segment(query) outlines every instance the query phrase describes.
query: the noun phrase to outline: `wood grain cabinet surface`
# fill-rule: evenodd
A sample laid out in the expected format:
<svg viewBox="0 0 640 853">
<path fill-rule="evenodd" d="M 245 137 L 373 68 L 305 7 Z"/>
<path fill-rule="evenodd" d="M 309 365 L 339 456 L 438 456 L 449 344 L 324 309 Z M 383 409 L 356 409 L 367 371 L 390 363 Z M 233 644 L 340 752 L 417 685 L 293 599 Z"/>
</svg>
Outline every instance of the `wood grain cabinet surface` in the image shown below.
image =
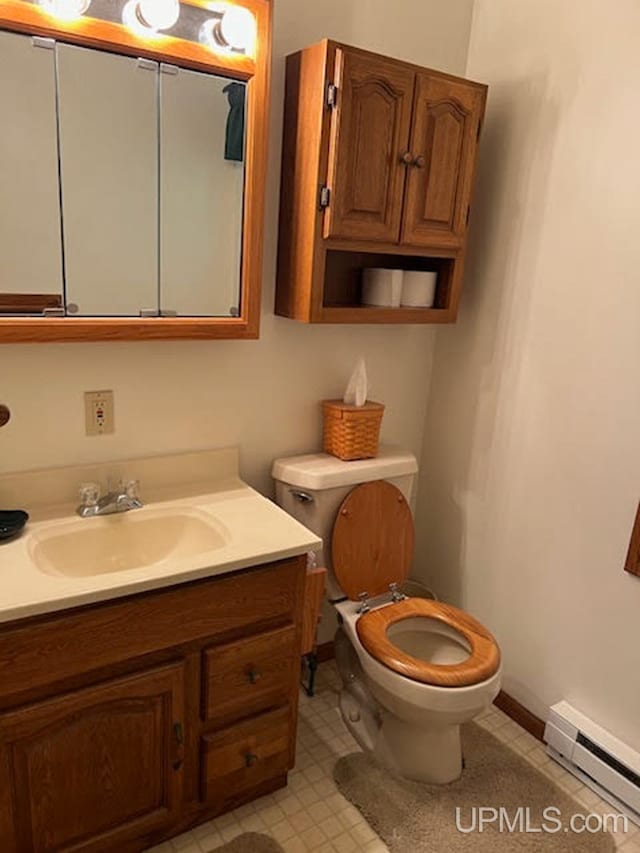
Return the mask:
<svg viewBox="0 0 640 853">
<path fill-rule="evenodd" d="M 327 40 L 287 58 L 278 276 L 276 313 L 306 322 L 338 323 L 453 322 L 457 314 L 480 131 L 486 102 L 487 86 Z M 438 272 L 436 299 L 433 308 L 374 308 L 361 304 L 362 271 L 366 266 Z"/>
<path fill-rule="evenodd" d="M 4 853 L 103 853 L 136 853 L 226 810 L 282 786 L 294 761 L 301 633 L 306 559 L 294 558 L 258 568 L 89 607 L 0 626 L 0 670 L 3 686 L 0 695 L 0 850 Z"/>
</svg>

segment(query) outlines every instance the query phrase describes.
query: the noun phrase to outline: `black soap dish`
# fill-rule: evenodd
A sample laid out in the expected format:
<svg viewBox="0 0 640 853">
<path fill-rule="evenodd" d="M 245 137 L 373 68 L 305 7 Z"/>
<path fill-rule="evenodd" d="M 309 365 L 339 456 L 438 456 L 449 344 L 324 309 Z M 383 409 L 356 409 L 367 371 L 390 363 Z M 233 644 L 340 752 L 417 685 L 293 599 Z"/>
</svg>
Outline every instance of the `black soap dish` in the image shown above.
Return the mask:
<svg viewBox="0 0 640 853">
<path fill-rule="evenodd" d="M 22 510 L 4 511 L 0 510 L 0 541 L 7 540 L 12 538 L 22 531 L 26 524 L 29 518 L 28 513 Z"/>
</svg>

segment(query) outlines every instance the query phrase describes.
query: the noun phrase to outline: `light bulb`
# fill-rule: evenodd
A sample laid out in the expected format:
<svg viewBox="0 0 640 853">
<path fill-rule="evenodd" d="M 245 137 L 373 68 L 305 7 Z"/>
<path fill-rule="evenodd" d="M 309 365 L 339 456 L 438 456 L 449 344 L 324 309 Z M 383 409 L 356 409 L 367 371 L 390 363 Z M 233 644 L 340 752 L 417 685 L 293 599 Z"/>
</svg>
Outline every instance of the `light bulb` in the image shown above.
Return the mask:
<svg viewBox="0 0 640 853">
<path fill-rule="evenodd" d="M 255 35 L 255 19 L 253 13 L 244 7 L 236 6 L 231 6 L 224 13 L 219 23 L 218 30 L 219 38 L 229 47 L 240 50 L 245 50 L 251 45 Z"/>
<path fill-rule="evenodd" d="M 156 30 L 165 30 L 171 28 L 178 20 L 180 13 L 180 5 L 179 0 L 139 0 L 137 7 L 138 17 L 150 28 Z"/>
<path fill-rule="evenodd" d="M 66 20 L 72 20 L 80 17 L 88 10 L 91 0 L 40 0 L 40 4 L 45 12 L 59 19 Z"/>
<path fill-rule="evenodd" d="M 123 22 L 138 34 L 147 35 L 152 32 L 170 29 L 178 20 L 180 13 L 180 0 L 130 0 L 123 9 Z"/>
<path fill-rule="evenodd" d="M 247 52 L 252 46 L 255 40 L 256 28 L 255 18 L 252 12 L 244 7 L 236 6 L 229 6 L 220 17 L 207 20 L 202 26 L 200 32 L 200 41 L 214 50 L 219 47 Z"/>
</svg>

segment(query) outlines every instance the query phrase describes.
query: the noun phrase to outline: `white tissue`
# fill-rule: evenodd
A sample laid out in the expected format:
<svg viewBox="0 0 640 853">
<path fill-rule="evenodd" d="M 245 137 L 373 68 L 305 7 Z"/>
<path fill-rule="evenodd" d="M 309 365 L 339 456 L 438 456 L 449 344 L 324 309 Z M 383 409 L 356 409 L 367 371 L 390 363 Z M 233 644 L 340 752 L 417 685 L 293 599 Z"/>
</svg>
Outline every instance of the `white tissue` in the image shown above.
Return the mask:
<svg viewBox="0 0 640 853">
<path fill-rule="evenodd" d="M 361 357 L 358 361 L 347 386 L 343 399 L 343 402 L 348 405 L 354 405 L 360 407 L 365 404 L 367 398 L 368 384 L 366 368 L 364 358 Z"/>
</svg>

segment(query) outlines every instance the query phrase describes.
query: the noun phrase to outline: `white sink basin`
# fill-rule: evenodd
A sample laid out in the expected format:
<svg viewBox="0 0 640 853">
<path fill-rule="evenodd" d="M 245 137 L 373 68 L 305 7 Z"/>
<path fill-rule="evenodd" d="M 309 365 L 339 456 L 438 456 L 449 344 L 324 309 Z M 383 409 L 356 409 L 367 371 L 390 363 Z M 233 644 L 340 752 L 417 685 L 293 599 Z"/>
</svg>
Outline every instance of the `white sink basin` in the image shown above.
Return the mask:
<svg viewBox="0 0 640 853">
<path fill-rule="evenodd" d="M 29 547 L 31 558 L 39 570 L 47 574 L 70 577 L 88 577 L 149 567 L 170 560 L 179 560 L 218 550 L 228 544 L 230 537 L 225 527 L 207 514 L 187 508 L 174 508 L 170 510 L 143 509 L 96 518 L 72 520 L 33 533 Z"/>
</svg>

